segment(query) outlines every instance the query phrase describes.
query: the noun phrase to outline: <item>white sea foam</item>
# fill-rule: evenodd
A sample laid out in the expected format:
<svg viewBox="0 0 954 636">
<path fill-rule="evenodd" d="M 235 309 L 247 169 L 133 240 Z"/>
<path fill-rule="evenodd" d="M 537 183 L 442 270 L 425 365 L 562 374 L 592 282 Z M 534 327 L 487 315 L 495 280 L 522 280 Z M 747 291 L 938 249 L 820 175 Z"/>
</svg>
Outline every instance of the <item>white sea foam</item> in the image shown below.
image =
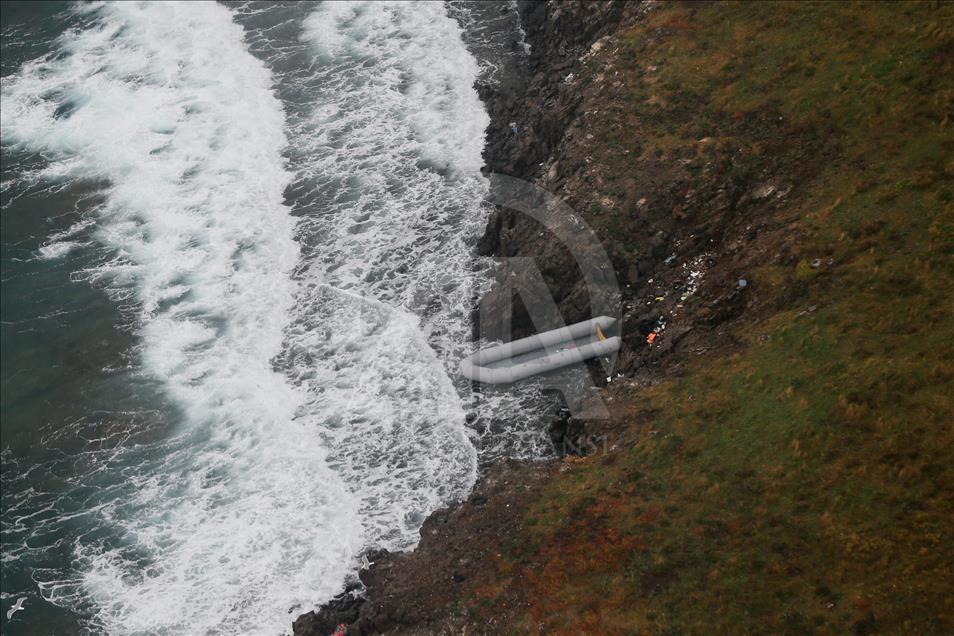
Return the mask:
<svg viewBox="0 0 954 636">
<path fill-rule="evenodd" d="M 305 22 L 303 37 L 322 64 L 314 70 L 315 104 L 294 120 L 292 128 L 293 159 L 298 175 L 300 197 L 316 212 L 303 218 L 299 230 L 307 258 L 301 277 L 310 284 L 325 284 L 366 296 L 420 316 L 423 333 L 445 359 L 467 340 L 470 307 L 480 279 L 474 272 L 471 245 L 484 226 L 486 216 L 481 204 L 488 184 L 479 172 L 484 130 L 489 120 L 472 85 L 479 69 L 461 42 L 460 28 L 440 3 L 322 3 Z"/>
<path fill-rule="evenodd" d="M 62 54 L 28 64 L 3 83 L 3 138 L 53 159 L 36 177 L 56 182 L 94 181 L 106 189 L 91 235 L 113 251 L 110 262 L 88 274 L 125 302 L 133 301 L 144 373 L 157 378 L 183 417 L 172 435 L 152 444 L 121 447 L 93 470 L 117 476 L 83 510 L 116 532 L 85 532 L 74 547 L 79 574 L 51 573 L 40 578 L 48 599 L 95 614 L 95 626 L 111 633 L 280 633 L 296 615 L 338 592 L 363 548 L 407 549 L 417 542 L 419 524 L 430 511 L 469 492 L 476 475 L 476 452 L 466 433 L 462 403 L 448 376 L 468 345 L 472 301 L 489 281 L 471 261 L 471 245 L 484 226 L 486 182 L 479 172 L 487 116 L 472 86 L 479 70 L 441 3 L 367 3 L 308 5 L 298 44 L 307 50 L 307 72 L 274 77 L 249 54 L 227 8 L 215 4 L 115 3 L 87 8 L 89 25 L 61 38 Z M 270 87 L 274 81 L 292 85 L 288 126 Z M 282 201 L 289 184 L 297 225 Z"/>
<path fill-rule="evenodd" d="M 281 153 L 285 142 L 282 106 L 270 91 L 271 75 L 244 49 L 242 29 L 233 23 L 229 11 L 217 4 L 117 3 L 93 6 L 90 25 L 61 38 L 62 54 L 28 64 L 2 84 L 3 140 L 53 158 L 40 178 L 108 182 L 94 234 L 116 257 L 95 274 L 120 296 L 133 289 L 145 372 L 158 378 L 185 416 L 172 438 L 150 449 L 129 449 L 112 457 L 105 469 L 117 471 L 116 495 L 92 511 L 124 537 L 121 541 L 76 541 L 78 576 L 44 581 L 45 593 L 56 602 L 86 608 L 95 614 L 94 624 L 109 633 L 278 633 L 290 627 L 289 607 L 308 605 L 337 592 L 364 540 L 357 500 L 326 462 L 327 449 L 313 422 L 295 416 L 304 398 L 270 362 L 280 353 L 296 286 L 289 276 L 298 259 L 293 220 L 282 202 L 288 179 Z"/>
<path fill-rule="evenodd" d="M 361 61 L 363 66 L 341 76 L 344 84 L 334 104 L 323 104 L 318 121 L 330 137 L 339 136 L 343 127 L 351 131 L 346 144 L 362 153 L 368 142 L 381 146 L 391 156 L 408 152 L 407 144 L 413 144 L 415 153 L 443 168 L 474 176 L 481 168 L 484 131 L 489 121 L 472 85 L 479 72 L 476 61 L 462 44 L 460 29 L 441 4 L 436 3 L 372 2 L 323 3 L 306 21 L 303 36 L 331 69 Z"/>
<path fill-rule="evenodd" d="M 308 77 L 293 77 L 296 92 L 308 95 L 308 106 L 291 118 L 292 159 L 297 172 L 295 191 L 316 213 L 305 215 L 299 228 L 305 259 L 300 276 L 310 285 L 326 285 L 375 299 L 419 317 L 420 329 L 446 368 L 456 375 L 459 359 L 470 353 L 471 309 L 490 283 L 488 262 L 473 259 L 473 246 L 485 227 L 488 211 L 483 205 L 489 184 L 479 171 L 488 116 L 473 86 L 482 69 L 463 45 L 461 28 L 442 2 L 332 2 L 320 4 L 306 20 L 301 38 L 319 61 Z M 550 448 L 535 414 L 539 395 L 533 387 L 516 387 L 506 393 L 468 395 L 469 384 L 461 384 L 470 411 L 477 413 L 480 429 L 470 431 L 488 457 L 510 454 L 536 456 Z M 492 431 L 486 422 L 505 418 L 507 432 Z M 300 315 L 298 324 L 314 322 L 308 315 Z"/>
<path fill-rule="evenodd" d="M 42 246 L 38 250 L 38 257 L 42 260 L 52 260 L 64 257 L 75 248 L 83 244 L 75 241 L 58 241 L 48 243 Z"/>
<path fill-rule="evenodd" d="M 288 373 L 309 397 L 301 412 L 325 419 L 324 434 L 332 451 L 330 461 L 361 499 L 362 517 L 370 542 L 393 549 L 408 549 L 416 543 L 418 526 L 426 514 L 444 502 L 466 495 L 476 475 L 476 453 L 465 433 L 463 408 L 446 370 L 455 368 L 470 331 L 469 311 L 482 280 L 476 273 L 470 246 L 483 227 L 486 181 L 479 172 L 487 116 L 473 86 L 479 68 L 462 43 L 460 28 L 439 3 L 321 3 L 305 21 L 301 37 L 318 63 L 298 89 L 312 100 L 291 122 L 292 158 L 297 172 L 295 189 L 304 209 L 298 232 L 306 255 L 299 274 L 302 281 L 294 328 L 287 331 Z"/>
</svg>

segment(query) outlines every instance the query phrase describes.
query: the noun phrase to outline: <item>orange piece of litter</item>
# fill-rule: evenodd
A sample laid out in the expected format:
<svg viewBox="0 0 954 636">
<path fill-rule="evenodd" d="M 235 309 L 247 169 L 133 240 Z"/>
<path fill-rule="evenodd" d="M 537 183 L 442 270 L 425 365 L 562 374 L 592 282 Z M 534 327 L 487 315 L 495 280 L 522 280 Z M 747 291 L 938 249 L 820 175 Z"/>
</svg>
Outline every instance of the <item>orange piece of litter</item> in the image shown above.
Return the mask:
<svg viewBox="0 0 954 636">
<path fill-rule="evenodd" d="M 657 338 L 658 334 L 654 332 L 648 335 L 645 341 L 649 344 L 653 343 L 656 338 Z"/>
</svg>

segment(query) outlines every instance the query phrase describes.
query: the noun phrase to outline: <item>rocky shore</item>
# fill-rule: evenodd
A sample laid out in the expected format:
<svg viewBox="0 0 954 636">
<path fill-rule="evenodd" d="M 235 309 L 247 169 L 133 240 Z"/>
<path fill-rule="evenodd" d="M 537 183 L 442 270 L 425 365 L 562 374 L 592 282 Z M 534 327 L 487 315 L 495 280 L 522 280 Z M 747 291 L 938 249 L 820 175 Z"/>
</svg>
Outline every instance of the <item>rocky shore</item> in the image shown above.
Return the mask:
<svg viewBox="0 0 954 636">
<path fill-rule="evenodd" d="M 654 11 L 653 2 L 519 2 L 520 17 L 531 52 L 523 82 L 511 82 L 503 91 L 484 84 L 476 86 L 491 117 L 484 155 L 487 172 L 506 174 L 532 182 L 566 200 L 601 235 L 624 291 L 623 347 L 616 371 L 649 384 L 678 368 L 678 352 L 698 351 L 713 341 L 712 330 L 744 312 L 751 293 L 736 283 L 746 270 L 745 234 L 728 249 L 725 241 L 741 203 L 750 208 L 761 199 L 743 190 L 758 186 L 715 173 L 699 180 L 679 157 L 643 159 L 636 171 L 645 178 L 610 198 L 599 194 L 613 178 L 613 166 L 595 161 L 595 131 L 607 125 L 599 111 L 613 107 L 620 91 L 613 74 L 613 52 L 604 49 L 611 37 Z M 509 613 L 527 604 L 516 592 L 494 608 L 494 623 L 475 630 L 454 604 L 483 583 L 499 537 L 518 532 L 525 503 L 535 497 L 550 473 L 564 470 L 567 459 L 546 462 L 506 461 L 490 468 L 469 500 L 433 513 L 422 528 L 420 545 L 411 553 L 369 555 L 370 566 L 359 574 L 366 591 L 357 597 L 347 592 L 316 612 L 304 615 L 295 622 L 295 636 L 323 636 L 345 623 L 352 634 L 506 633 Z M 497 208 L 477 247 L 479 255 L 498 257 L 533 256 L 567 324 L 590 318 L 584 283 L 569 254 L 531 219 L 511 209 Z M 587 447 L 587 437 L 602 442 L 615 424 L 562 418 L 550 426 L 555 442 L 574 449 Z M 497 285 L 480 303 L 513 304 L 511 338 L 520 338 L 535 332 L 519 296 L 500 297 L 511 289 Z M 605 229 L 607 216 L 624 217 L 626 243 Z M 645 338 L 662 325 L 666 334 L 649 347 Z M 691 284 L 696 295 L 687 303 L 678 299 Z M 674 260 L 696 264 L 692 270 L 672 267 Z M 699 338 L 690 337 L 701 324 L 706 333 Z M 635 150 L 640 136 L 632 130 Z M 686 208 L 679 219 L 673 209 Z M 598 385 L 607 382 L 594 373 Z M 654 299 L 644 307 L 641 298 Z"/>
<path fill-rule="evenodd" d="M 552 471 L 560 469 L 560 462 L 523 462 L 508 460 L 499 462 L 483 475 L 470 499 L 434 513 L 423 523 L 420 545 L 411 553 L 388 554 L 385 550 L 368 555 L 370 566 L 359 574 L 365 590 L 359 596 L 347 591 L 315 612 L 304 614 L 293 623 L 295 636 L 327 636 L 343 623 L 353 635 L 387 633 L 417 634 L 466 632 L 468 621 L 453 610 L 459 597 L 483 579 L 481 573 L 493 559 L 499 537 L 520 531 L 520 518 L 526 499 L 534 494 Z M 637 18 L 640 3 L 565 2 L 555 6 L 545 2 L 519 2 L 518 9 L 530 53 L 524 76 L 495 85 L 480 83 L 476 87 L 491 116 L 484 153 L 486 172 L 501 173 L 541 184 L 542 165 L 556 163 L 566 130 L 578 116 L 583 95 L 564 79 L 582 64 L 581 59 L 599 38 Z M 476 248 L 481 256 L 534 255 L 567 323 L 583 320 L 588 308 L 574 306 L 574 291 L 578 298 L 583 291 L 575 268 L 565 267 L 566 254 L 546 240 L 540 240 L 535 222 L 510 210 L 498 208 Z M 580 444 L 585 431 L 584 423 L 563 415 L 550 425 L 554 444 Z M 532 334 L 533 327 L 516 296 L 512 338 Z M 521 600 L 513 598 L 499 608 L 495 626 L 506 632 L 508 605 L 519 608 Z M 482 302 L 503 303 L 496 288 Z M 518 122 L 518 134 L 511 130 L 510 122 Z"/>
<path fill-rule="evenodd" d="M 370 566 L 359 575 L 367 591 L 357 599 L 348 594 L 294 621 L 295 636 L 323 636 L 345 623 L 350 634 L 663 633 L 656 619 L 676 630 L 695 630 L 665 595 L 704 595 L 689 582 L 705 579 L 734 590 L 721 576 L 749 558 L 748 573 L 771 569 L 765 590 L 807 590 L 784 617 L 773 608 L 726 615 L 737 623 L 755 614 L 766 631 L 808 633 L 817 628 L 872 633 L 902 615 L 902 610 L 872 610 L 870 573 L 859 561 L 846 565 L 837 582 L 821 570 L 834 539 L 809 544 L 802 534 L 837 511 L 798 500 L 796 522 L 775 510 L 774 480 L 786 483 L 804 461 L 797 431 L 759 427 L 753 435 L 778 435 L 779 445 L 796 453 L 761 467 L 751 456 L 710 455 L 695 441 L 714 435 L 708 421 L 743 422 L 748 407 L 771 419 L 798 420 L 781 405 L 810 381 L 789 380 L 768 397 L 752 397 L 767 381 L 794 367 L 782 357 L 744 358 L 785 340 L 791 324 L 811 323 L 824 306 L 844 297 L 838 272 L 877 244 L 883 223 L 828 218 L 847 198 L 821 189 L 844 170 L 865 171 L 864 160 L 846 152 L 848 119 L 839 101 L 820 105 L 830 116 L 792 117 L 792 92 L 770 93 L 797 71 L 810 80 L 819 71 L 794 53 L 758 74 L 747 70 L 730 26 L 789 37 L 784 25 L 700 3 L 588 2 L 519 2 L 520 17 L 531 52 L 525 81 L 477 87 L 491 117 L 485 152 L 486 170 L 528 180 L 566 201 L 598 235 L 611 260 L 623 294 L 622 348 L 613 376 L 597 378 L 612 418 L 590 422 L 562 419 L 553 432 L 582 448 L 582 439 L 599 439 L 587 452 L 545 462 L 500 461 L 483 476 L 470 499 L 436 512 L 423 524 L 419 547 L 411 553 L 369 555 Z M 568 254 L 527 216 L 500 208 L 491 219 L 477 249 L 483 256 L 533 256 L 567 324 L 590 318 L 586 290 Z M 508 287 L 498 286 L 480 302 L 513 305 L 512 338 L 534 332 L 533 325 Z M 834 463 L 846 438 L 825 437 L 817 451 Z M 722 503 L 716 482 L 729 484 L 731 503 L 700 505 L 695 495 Z M 820 389 L 791 408 L 808 409 L 836 389 Z M 786 345 L 785 355 L 812 361 L 802 340 Z M 817 418 L 852 417 L 850 407 L 835 404 Z M 763 552 L 753 556 L 732 542 L 743 535 Z M 823 223 L 840 224 L 841 238 L 821 238 Z M 802 209 L 822 210 L 819 223 L 806 223 Z M 704 546 L 687 558 L 678 551 L 698 539 Z M 787 487 L 811 492 L 814 475 Z M 768 524 L 763 545 L 746 532 Z M 813 619 L 813 598 L 832 605 Z M 684 471 L 696 464 L 701 479 L 692 483 Z M 743 396 L 736 387 L 747 382 L 757 389 Z M 703 68 L 699 59 L 719 61 L 714 71 Z M 633 603 L 646 604 L 639 614 L 625 614 Z M 798 19 L 826 20 L 823 10 Z M 686 537 L 677 549 L 664 537 Z M 693 606 L 709 612 L 709 597 Z M 852 593 L 855 605 L 837 604 Z"/>
</svg>

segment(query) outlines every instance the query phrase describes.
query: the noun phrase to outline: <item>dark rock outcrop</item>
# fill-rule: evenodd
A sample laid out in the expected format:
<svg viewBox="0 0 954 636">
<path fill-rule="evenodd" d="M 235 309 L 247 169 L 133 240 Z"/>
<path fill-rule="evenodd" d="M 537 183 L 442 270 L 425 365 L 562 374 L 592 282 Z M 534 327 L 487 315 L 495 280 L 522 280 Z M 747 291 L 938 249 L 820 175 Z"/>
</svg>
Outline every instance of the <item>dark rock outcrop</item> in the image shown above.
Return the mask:
<svg viewBox="0 0 954 636">
<path fill-rule="evenodd" d="M 356 621 L 364 601 L 364 596 L 358 594 L 357 586 L 352 586 L 346 591 L 324 604 L 319 612 L 312 611 L 298 617 L 293 624 L 293 634 L 320 634 L 325 635 L 332 634 L 339 625 L 347 625 Z"/>
<path fill-rule="evenodd" d="M 519 6 L 522 22 L 530 48 L 526 81 L 508 83 L 504 90 L 482 85 L 477 88 L 491 118 L 484 152 L 485 170 L 531 181 L 539 180 L 544 165 L 556 165 L 554 159 L 568 128 L 577 116 L 583 97 L 571 78 L 579 74 L 582 57 L 600 37 L 615 30 L 636 15 L 639 2 L 521 2 Z M 479 255 L 505 257 L 532 256 L 567 324 L 588 318 L 590 309 L 580 273 L 572 256 L 559 242 L 552 240 L 532 218 L 510 209 L 498 208 L 491 217 L 477 248 Z M 522 337 L 535 331 L 535 326 L 520 297 L 507 286 L 498 285 L 481 301 L 485 316 L 510 317 L 510 326 L 483 320 L 481 326 L 490 340 Z M 513 307 L 512 314 L 496 307 Z M 512 131 L 510 123 L 516 123 L 518 132 Z"/>
</svg>

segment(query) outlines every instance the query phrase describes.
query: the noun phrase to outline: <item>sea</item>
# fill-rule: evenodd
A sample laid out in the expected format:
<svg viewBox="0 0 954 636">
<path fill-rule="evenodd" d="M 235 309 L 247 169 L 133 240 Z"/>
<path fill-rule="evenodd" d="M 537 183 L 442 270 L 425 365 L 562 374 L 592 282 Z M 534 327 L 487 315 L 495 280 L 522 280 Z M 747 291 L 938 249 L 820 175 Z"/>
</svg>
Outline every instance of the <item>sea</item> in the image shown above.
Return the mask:
<svg viewBox="0 0 954 636">
<path fill-rule="evenodd" d="M 2 476 L 0 623 L 3 634 L 274 635 L 290 633 L 292 621 L 351 586 L 367 549 L 413 549 L 428 513 L 468 496 L 481 470 L 502 456 L 543 457 L 552 452 L 541 415 L 551 403 L 532 383 L 507 392 L 484 392 L 460 378 L 458 361 L 482 343 L 472 341 L 473 306 L 492 282 L 494 262 L 474 255 L 490 211 L 481 155 L 489 119 L 474 82 L 501 82 L 521 68 L 527 53 L 514 2 L 261 2 L 4 2 L 2 6 L 2 135 L 0 453 Z"/>
</svg>

